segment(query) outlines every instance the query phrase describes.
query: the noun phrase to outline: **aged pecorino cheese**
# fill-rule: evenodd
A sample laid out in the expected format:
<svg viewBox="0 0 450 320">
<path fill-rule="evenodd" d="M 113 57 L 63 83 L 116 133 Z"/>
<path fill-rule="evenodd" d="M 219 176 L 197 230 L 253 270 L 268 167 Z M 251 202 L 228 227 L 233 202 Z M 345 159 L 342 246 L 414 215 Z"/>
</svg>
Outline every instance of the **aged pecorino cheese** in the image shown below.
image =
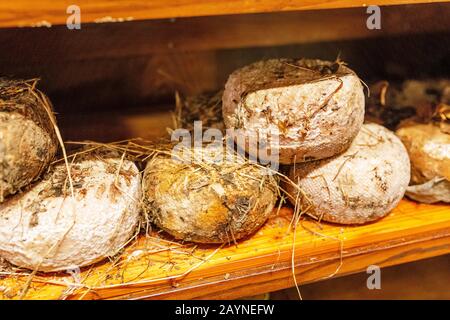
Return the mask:
<svg viewBox="0 0 450 320">
<path fill-rule="evenodd" d="M 240 129 L 234 134 L 238 144 L 255 157 L 257 138 L 268 139 L 268 147 L 272 154 L 278 153 L 280 163 L 285 164 L 321 159 L 333 156 L 347 149 L 358 132 L 363 122 L 364 114 L 364 97 L 363 88 L 359 78 L 353 71 L 338 61 L 332 62 L 304 59 L 299 60 L 287 59 L 274 59 L 255 63 L 237 70 L 231 74 L 225 86 L 223 97 L 223 115 L 226 128 Z M 238 137 L 246 137 L 240 141 Z"/>
<path fill-rule="evenodd" d="M 444 123 L 438 124 L 433 123 L 423 124 L 411 121 L 405 123 L 396 132 L 404 144 L 409 154 L 411 162 L 411 185 L 407 189 L 406 195 L 413 199 L 421 202 L 430 203 L 441 201 L 450 202 L 450 134 L 444 131 Z"/>
<path fill-rule="evenodd" d="M 0 255 L 16 266 L 42 271 L 56 271 L 85 266 L 117 253 L 134 234 L 139 218 L 141 191 L 141 181 L 139 172 L 134 163 L 111 154 L 95 153 L 76 159 L 71 165 L 71 176 L 73 180 L 74 198 L 72 195 L 65 164 L 56 165 L 38 182 L 27 191 L 12 197 L 0 205 Z"/>
<path fill-rule="evenodd" d="M 53 117 L 50 106 L 46 97 L 34 87 L 37 80 L 24 81 L 0 79 L 0 203 L 8 195 L 13 194 L 39 177 L 45 170 L 56 154 L 58 145 L 50 117 Z M 50 114 L 45 109 L 49 108 Z"/>
<path fill-rule="evenodd" d="M 286 188 L 291 202 L 296 203 L 304 209 L 309 208 L 308 213 L 326 221 L 345 224 L 361 224 L 375 220 L 384 216 L 396 206 L 403 196 L 410 180 L 410 165 L 408 155 L 401 141 L 390 130 L 375 124 L 364 124 L 361 130 L 347 151 L 332 158 L 291 166 L 289 177 L 298 187 L 288 184 Z M 302 190 L 299 196 L 297 191 Z"/>
<path fill-rule="evenodd" d="M 144 188 L 144 200 L 149 218 L 152 222 L 178 239 L 203 243 L 229 243 L 251 234 L 265 222 L 271 213 L 278 196 L 277 179 L 273 176 L 267 173 L 266 169 L 258 165 L 250 163 L 239 155 L 232 159 L 224 157 L 217 161 L 215 157 L 205 159 L 205 155 L 219 153 L 223 151 L 223 155 L 231 153 L 221 146 L 208 149 L 202 148 L 192 148 L 186 149 L 184 158 L 172 157 L 173 153 L 168 147 L 166 152 L 161 152 L 148 161 L 144 174 L 143 182 Z M 191 163 L 186 163 L 186 159 L 191 159 Z"/>
</svg>

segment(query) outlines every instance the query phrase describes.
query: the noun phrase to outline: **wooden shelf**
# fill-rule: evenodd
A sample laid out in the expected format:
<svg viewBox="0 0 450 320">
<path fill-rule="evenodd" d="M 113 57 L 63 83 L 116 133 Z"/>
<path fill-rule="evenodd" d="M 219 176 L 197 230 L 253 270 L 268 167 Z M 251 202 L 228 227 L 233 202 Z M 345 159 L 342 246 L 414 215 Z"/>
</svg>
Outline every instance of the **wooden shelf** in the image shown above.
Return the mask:
<svg viewBox="0 0 450 320">
<path fill-rule="evenodd" d="M 343 226 L 324 223 L 320 224 L 307 220 L 297 226 L 294 245 L 294 233 L 289 228 L 293 210 L 286 207 L 275 213 L 262 228 L 251 237 L 234 245 L 223 246 L 182 244 L 155 230 L 149 237 L 142 235 L 125 249 L 124 253 L 113 262 L 108 261 L 83 269 L 77 282 L 68 273 L 46 274 L 38 273 L 33 277 L 25 298 L 33 299 L 231 299 L 278 290 L 294 286 L 292 267 L 292 250 L 295 246 L 294 267 L 297 282 L 301 284 L 324 280 L 330 277 L 365 271 L 368 266 L 373 264 L 384 267 L 450 253 L 450 205 L 441 204 L 431 205 L 421 204 L 405 199 L 388 216 L 374 223 L 361 226 Z M 132 137 L 151 139 L 167 135 L 166 127 L 172 127 L 170 113 L 164 110 L 148 113 L 148 107 L 137 111 L 118 114 L 101 114 L 57 115 L 65 138 L 79 140 L 96 138 L 105 142 Z M 0 272 L 0 299 L 19 298 L 21 290 L 26 287 L 29 271 L 23 271 L 18 274 L 6 276 Z M 160 109 L 171 110 L 171 105 Z"/>
<path fill-rule="evenodd" d="M 81 8 L 81 22 L 85 23 L 156 19 L 202 16 L 272 12 L 303 10 L 363 7 L 367 5 L 365 0 L 339 0 L 335 1 L 325 0 L 307 0 L 301 1 L 283 0 L 261 1 L 255 0 L 241 1 L 237 0 L 221 1 L 205 0 L 201 1 L 185 0 L 151 1 L 125 0 L 80 0 L 75 3 Z M 68 16 L 65 9 L 74 2 L 67 0 L 45 0 L 41 1 L 27 0 L 19 0 L 12 2 L 0 2 L 0 27 L 8 27 L 47 26 L 65 24 Z M 379 0 L 377 5 L 386 5 L 415 4 L 421 3 L 446 2 L 442 0 Z"/>
<path fill-rule="evenodd" d="M 237 244 L 222 247 L 172 243 L 168 237 L 155 233 L 149 238 L 142 235 L 126 249 L 124 253 L 115 264 L 108 262 L 84 269 L 80 275 L 81 282 L 70 288 L 73 278 L 67 274 L 35 275 L 25 298 L 32 299 L 56 299 L 60 298 L 77 299 L 188 299 L 218 298 L 223 299 L 237 298 L 281 289 L 293 286 L 292 262 L 293 232 L 288 230 L 293 210 L 283 207 L 280 212 L 274 214 L 262 229 L 251 237 Z M 418 204 L 405 199 L 388 216 L 377 222 L 362 226 L 340 226 L 306 220 L 296 227 L 294 270 L 299 284 L 322 280 L 330 277 L 365 271 L 368 266 L 373 264 L 383 267 L 450 253 L 450 206 L 441 204 L 433 205 Z M 0 279 L 1 298 L 17 298 L 28 278 L 25 274 Z"/>
<path fill-rule="evenodd" d="M 216 88 L 223 81 L 222 76 L 235 67 L 233 58 L 219 60 L 225 49 L 261 47 L 406 34 L 448 31 L 447 20 L 437 23 L 433 17 L 447 7 L 429 6 L 425 12 L 406 6 L 393 7 L 383 13 L 383 30 L 369 32 L 358 9 L 366 5 L 366 1 L 291 1 L 287 0 L 261 1 L 255 0 L 205 1 L 173 0 L 164 1 L 102 0 L 81 0 L 76 2 L 81 7 L 81 23 L 159 19 L 321 9 L 356 8 L 347 10 L 326 11 L 319 17 L 313 12 L 293 12 L 284 14 L 219 17 L 212 19 L 187 19 L 173 23 L 168 20 L 133 23 L 125 31 L 119 23 L 107 28 L 84 28 L 84 32 L 70 31 L 63 27 L 37 31 L 29 29 L 1 30 L 0 41 L 5 49 L 0 58 L 9 74 L 40 74 L 61 96 L 70 93 L 90 97 L 96 88 L 95 102 L 106 96 L 120 97 L 126 89 L 142 98 L 168 87 L 172 93 L 176 86 L 161 75 L 161 70 L 169 76 L 184 68 L 188 84 L 197 80 L 195 91 Z M 362 226 L 343 226 L 305 221 L 293 232 L 289 227 L 293 210 L 284 207 L 268 221 L 266 225 L 250 238 L 233 245 L 222 247 L 175 243 L 165 235 L 155 232 L 149 237 L 142 235 L 114 262 L 109 261 L 82 269 L 79 282 L 68 274 L 37 274 L 33 277 L 25 298 L 32 299 L 160 299 L 237 298 L 294 286 L 293 270 L 299 284 L 307 283 L 366 270 L 368 265 L 388 266 L 450 253 L 450 205 L 421 205 L 405 199 L 392 213 L 378 222 Z M 65 138 L 71 140 L 93 139 L 107 141 L 139 136 L 148 139 L 164 135 L 172 120 L 166 111 L 149 112 L 150 106 L 140 113 L 129 110 L 110 114 L 87 112 L 60 113 L 58 120 Z M 64 25 L 67 19 L 66 8 L 74 1 L 58 0 L 18 0 L 10 3 L 0 2 L 0 28 Z M 27 286 L 29 271 L 10 275 L 0 274 L 0 298 L 19 298 L 21 290 Z M 391 5 L 446 2 L 441 0 L 380 0 L 377 5 Z M 269 22 L 275 27 L 268 34 L 260 32 Z M 100 91 L 103 83 L 107 89 L 116 92 Z M 126 76 L 134 76 L 130 82 Z"/>
</svg>

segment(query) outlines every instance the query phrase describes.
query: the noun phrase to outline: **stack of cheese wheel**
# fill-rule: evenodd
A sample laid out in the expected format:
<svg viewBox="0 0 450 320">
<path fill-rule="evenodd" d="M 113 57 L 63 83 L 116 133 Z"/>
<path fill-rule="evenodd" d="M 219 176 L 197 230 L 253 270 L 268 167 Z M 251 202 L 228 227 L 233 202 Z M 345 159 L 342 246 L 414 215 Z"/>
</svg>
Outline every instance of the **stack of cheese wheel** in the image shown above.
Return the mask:
<svg viewBox="0 0 450 320">
<path fill-rule="evenodd" d="M 235 129 L 234 140 L 251 155 L 259 149 L 254 145 L 260 136 L 266 137 L 269 149 L 279 156 L 279 163 L 290 165 L 289 176 L 292 181 L 286 187 L 290 201 L 318 219 L 342 224 L 360 224 L 375 220 L 385 215 L 396 206 L 404 194 L 410 178 L 410 166 L 407 152 L 399 139 L 384 127 L 374 124 L 363 124 L 364 114 L 364 93 L 360 80 L 354 72 L 339 61 L 331 62 L 316 60 L 273 59 L 254 63 L 233 72 L 228 79 L 223 96 L 223 116 L 226 127 Z"/>
</svg>

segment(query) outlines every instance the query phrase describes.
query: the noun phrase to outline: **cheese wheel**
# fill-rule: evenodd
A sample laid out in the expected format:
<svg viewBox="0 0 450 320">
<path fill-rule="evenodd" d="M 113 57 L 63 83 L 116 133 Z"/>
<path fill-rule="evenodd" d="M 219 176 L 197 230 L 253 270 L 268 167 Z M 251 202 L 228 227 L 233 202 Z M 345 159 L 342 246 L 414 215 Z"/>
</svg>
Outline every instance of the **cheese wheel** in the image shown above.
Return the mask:
<svg viewBox="0 0 450 320">
<path fill-rule="evenodd" d="M 192 148 L 187 151 L 188 155 L 193 155 L 192 162 L 185 162 L 186 158 L 181 159 L 171 156 L 171 151 L 161 153 L 149 160 L 145 168 L 143 181 L 144 187 L 144 200 L 149 219 L 159 227 L 178 239 L 203 243 L 230 243 L 254 233 L 267 219 L 272 212 L 278 196 L 277 190 L 277 179 L 259 165 L 250 163 L 242 158 L 230 159 L 225 158 L 218 162 L 205 160 L 205 155 L 209 152 L 220 152 L 223 147 L 212 147 L 207 151 L 202 148 Z M 226 150 L 223 155 L 228 154 Z"/>
<path fill-rule="evenodd" d="M 442 201 L 446 202 L 450 202 L 450 134 L 445 132 L 442 127 L 447 123 L 433 124 L 434 123 L 424 124 L 410 121 L 405 123 L 396 132 L 404 144 L 409 154 L 411 162 L 411 186 L 408 187 L 406 194 L 409 197 L 420 202 L 431 203 Z"/>
<path fill-rule="evenodd" d="M 420 184 L 437 177 L 443 177 L 450 181 L 450 134 L 445 133 L 440 130 L 439 126 L 432 124 L 422 124 L 414 122 L 409 122 L 395 132 L 404 144 L 409 154 L 412 165 L 412 176 L 411 180 L 412 184 Z"/>
<path fill-rule="evenodd" d="M 35 180 L 45 171 L 57 152 L 58 144 L 55 133 L 44 103 L 45 96 L 33 87 L 33 82 L 0 79 L 0 203 L 8 196 L 15 193 Z"/>
<path fill-rule="evenodd" d="M 223 115 L 225 126 L 236 131 L 233 135 L 239 146 L 255 157 L 264 158 L 258 146 L 264 138 L 270 154 L 277 155 L 281 164 L 289 164 L 327 158 L 342 152 L 349 146 L 361 127 L 364 116 L 364 97 L 363 88 L 359 78 L 352 70 L 342 64 L 318 60 L 273 59 L 255 63 L 237 70 L 230 75 L 226 83 L 223 98 Z"/>
<path fill-rule="evenodd" d="M 299 204 L 304 209 L 309 208 L 308 213 L 318 218 L 326 221 L 344 224 L 361 224 L 376 220 L 384 216 L 394 208 L 402 198 L 410 179 L 410 165 L 407 151 L 401 142 L 391 131 L 377 124 L 364 124 L 360 132 L 355 139 L 348 150 L 341 154 L 331 158 L 297 165 L 290 168 L 289 178 L 297 184 L 297 188 L 290 184 L 286 186 L 291 202 Z M 302 194 L 297 197 L 299 190 Z"/>
<path fill-rule="evenodd" d="M 139 217 L 141 190 L 141 181 L 139 171 L 133 162 L 126 160 L 122 162 L 120 158 L 96 154 L 75 161 L 71 166 L 71 176 L 73 180 L 74 198 L 71 194 L 65 164 L 56 165 L 37 183 L 26 192 L 14 196 L 0 205 L 0 255 L 13 264 L 25 268 L 42 271 L 56 271 L 85 266 L 114 255 L 121 249 L 135 232 Z"/>
</svg>

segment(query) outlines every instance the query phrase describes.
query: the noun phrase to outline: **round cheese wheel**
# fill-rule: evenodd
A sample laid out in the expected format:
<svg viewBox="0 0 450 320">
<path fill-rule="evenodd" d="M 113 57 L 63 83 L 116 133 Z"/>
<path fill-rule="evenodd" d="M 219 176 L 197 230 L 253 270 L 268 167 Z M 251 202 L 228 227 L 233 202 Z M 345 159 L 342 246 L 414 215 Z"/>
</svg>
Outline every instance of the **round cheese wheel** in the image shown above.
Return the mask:
<svg viewBox="0 0 450 320">
<path fill-rule="evenodd" d="M 359 78 L 351 69 L 337 62 L 305 59 L 298 60 L 288 59 L 273 59 L 255 63 L 237 70 L 230 75 L 226 83 L 223 98 L 223 115 L 225 127 L 235 130 L 233 134 L 238 145 L 254 157 L 264 158 L 265 154 L 261 153 L 259 145 L 269 149 L 269 154 L 277 156 L 281 164 L 289 164 L 326 158 L 340 153 L 347 149 L 362 126 L 364 115 L 364 97 L 363 88 Z"/>
<path fill-rule="evenodd" d="M 409 154 L 411 162 L 411 186 L 408 187 L 406 194 L 409 197 L 420 202 L 431 203 L 442 201 L 446 202 L 450 202 L 450 134 L 443 130 L 442 125 L 447 123 L 435 124 L 434 123 L 424 124 L 410 121 L 405 123 L 396 132 L 404 144 Z"/>
<path fill-rule="evenodd" d="M 410 179 L 410 165 L 407 152 L 401 141 L 389 130 L 377 124 L 364 124 L 361 130 L 347 151 L 332 158 L 297 165 L 290 168 L 289 178 L 297 184 L 297 188 L 290 184 L 286 186 L 291 202 L 299 205 L 305 210 L 309 208 L 308 213 L 320 219 L 331 222 L 346 224 L 361 224 L 376 220 L 384 216 L 394 208 L 402 198 Z M 302 194 L 297 196 L 300 189 Z"/>
<path fill-rule="evenodd" d="M 64 163 L 55 166 L 37 183 L 26 192 L 14 196 L 0 205 L 0 256 L 17 266 L 40 271 L 56 271 L 80 267 L 94 263 L 102 259 L 116 254 L 132 236 L 135 231 L 139 218 L 141 191 L 141 181 L 139 171 L 133 162 L 126 160 L 122 162 L 120 157 L 111 157 L 106 154 L 83 156 L 71 164 L 71 176 L 73 180 L 74 198 L 71 194 L 67 172 Z"/>
<path fill-rule="evenodd" d="M 45 171 L 57 152 L 58 144 L 56 137 L 49 115 L 46 111 L 43 100 L 39 98 L 42 93 L 33 88 L 33 82 L 0 79 L 0 203 L 4 200 L 6 196 L 15 193 L 35 180 Z"/>
<path fill-rule="evenodd" d="M 189 163 L 172 156 L 170 151 L 158 155 L 149 160 L 144 171 L 144 200 L 149 218 L 159 227 L 178 239 L 203 243 L 229 243 L 252 234 L 256 230 L 265 222 L 271 213 L 278 197 L 277 180 L 273 175 L 267 174 L 265 168 L 242 159 L 228 159 L 224 157 L 223 161 L 207 161 L 204 157 L 207 152 L 216 152 L 219 148 L 212 148 L 208 151 L 201 148 L 188 150 L 188 154 L 195 155 Z"/>
</svg>

